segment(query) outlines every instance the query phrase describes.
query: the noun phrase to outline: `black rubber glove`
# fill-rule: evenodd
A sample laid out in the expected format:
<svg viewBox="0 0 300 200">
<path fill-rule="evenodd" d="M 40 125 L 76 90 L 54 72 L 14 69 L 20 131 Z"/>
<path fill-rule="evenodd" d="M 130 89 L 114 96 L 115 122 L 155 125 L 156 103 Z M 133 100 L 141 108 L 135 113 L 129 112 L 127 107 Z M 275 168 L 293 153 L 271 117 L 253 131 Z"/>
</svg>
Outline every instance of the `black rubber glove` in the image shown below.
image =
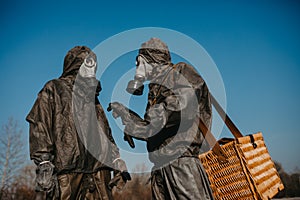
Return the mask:
<svg viewBox="0 0 300 200">
<path fill-rule="evenodd" d="M 127 170 L 126 164 L 122 159 L 118 158 L 113 162 L 115 170 L 114 171 L 114 176 L 109 183 L 109 189 L 111 189 L 116 186 L 118 190 L 122 190 L 124 187 L 126 183 L 126 182 L 131 180 L 131 177 L 128 171 Z"/>
<path fill-rule="evenodd" d="M 46 192 L 48 197 L 54 197 L 58 198 L 59 196 L 59 192 L 57 176 L 54 171 L 55 166 L 53 165 L 51 161 L 53 160 L 53 155 L 46 153 L 40 156 L 36 159 L 33 161 L 35 162 L 37 166 L 36 171 L 36 177 L 35 181 L 36 183 L 35 190 L 38 192 Z"/>
<path fill-rule="evenodd" d="M 130 119 L 129 109 L 122 104 L 118 102 L 111 102 L 113 103 L 109 103 L 109 105 L 107 109 L 108 112 L 112 111 L 112 114 L 115 119 L 119 117 L 121 117 L 122 121 L 123 124 L 125 125 Z"/>
<path fill-rule="evenodd" d="M 55 185 L 54 180 L 53 182 L 53 177 L 54 165 L 49 161 L 42 161 L 41 163 L 37 165 L 36 172 L 36 191 L 47 191 L 52 189 Z"/>
<path fill-rule="evenodd" d="M 121 117 L 122 121 L 123 124 L 125 125 L 130 119 L 130 110 L 120 103 L 116 102 L 112 102 L 114 103 L 109 103 L 109 105 L 107 109 L 108 112 L 112 111 L 112 114 L 114 118 L 116 118 Z M 132 136 L 128 135 L 129 134 L 124 133 L 124 141 L 127 141 L 131 148 L 135 148 L 135 144 L 133 140 Z"/>
</svg>

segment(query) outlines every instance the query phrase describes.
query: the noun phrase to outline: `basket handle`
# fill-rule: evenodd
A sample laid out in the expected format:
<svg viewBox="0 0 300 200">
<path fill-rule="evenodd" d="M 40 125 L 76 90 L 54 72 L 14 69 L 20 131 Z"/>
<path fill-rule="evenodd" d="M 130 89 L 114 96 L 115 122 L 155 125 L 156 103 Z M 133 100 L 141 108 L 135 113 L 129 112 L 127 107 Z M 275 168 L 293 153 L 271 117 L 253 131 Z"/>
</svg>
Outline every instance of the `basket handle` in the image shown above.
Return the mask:
<svg viewBox="0 0 300 200">
<path fill-rule="evenodd" d="M 208 143 L 211 148 L 212 146 L 212 150 L 217 156 L 218 160 L 222 163 L 227 162 L 227 158 L 225 153 L 222 149 L 220 145 L 214 136 L 204 123 L 202 119 L 200 117 L 199 119 L 198 128 L 200 129 L 205 139 Z"/>
<path fill-rule="evenodd" d="M 210 92 L 211 101 L 213 105 L 219 114 L 222 119 L 223 120 L 230 131 L 234 136 L 236 139 L 244 136 L 242 134 L 239 130 L 235 125 L 230 118 L 225 112 L 218 102 Z"/>
<path fill-rule="evenodd" d="M 201 118 L 199 118 L 199 121 L 198 126 L 206 140 L 212 149 L 213 152 L 218 156 L 218 160 L 222 162 L 226 162 L 227 160 L 226 156 L 219 143 L 216 139 L 212 133 L 207 127 Z M 211 101 L 213 105 L 230 131 L 236 139 L 243 136 L 242 134 L 229 117 L 211 93 L 210 92 Z"/>
</svg>

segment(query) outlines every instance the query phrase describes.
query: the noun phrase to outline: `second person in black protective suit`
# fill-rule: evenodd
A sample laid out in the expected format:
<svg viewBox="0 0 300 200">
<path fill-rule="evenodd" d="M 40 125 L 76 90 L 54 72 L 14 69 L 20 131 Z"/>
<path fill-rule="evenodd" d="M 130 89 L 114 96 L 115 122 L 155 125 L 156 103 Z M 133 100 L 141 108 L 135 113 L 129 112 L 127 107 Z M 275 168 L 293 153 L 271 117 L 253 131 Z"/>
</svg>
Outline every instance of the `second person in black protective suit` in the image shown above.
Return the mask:
<svg viewBox="0 0 300 200">
<path fill-rule="evenodd" d="M 198 157 L 201 152 L 201 146 L 204 140 L 202 133 L 198 128 L 199 118 L 210 128 L 211 122 L 212 110 L 209 93 L 206 83 L 193 67 L 183 62 L 173 65 L 167 45 L 157 38 L 152 38 L 141 45 L 137 58 L 135 79 L 129 82 L 127 91 L 136 95 L 141 95 L 143 91 L 143 81 L 150 80 L 149 86 L 148 101 L 145 115 L 143 119 L 120 103 L 116 102 L 110 103 L 108 110 L 112 110 L 112 114 L 116 118 L 120 116 L 125 127 L 124 131 L 128 140 L 128 135 L 136 139 L 146 141 L 150 160 L 154 165 L 151 175 L 151 186 L 153 199 L 213 199 L 208 179 Z"/>
</svg>

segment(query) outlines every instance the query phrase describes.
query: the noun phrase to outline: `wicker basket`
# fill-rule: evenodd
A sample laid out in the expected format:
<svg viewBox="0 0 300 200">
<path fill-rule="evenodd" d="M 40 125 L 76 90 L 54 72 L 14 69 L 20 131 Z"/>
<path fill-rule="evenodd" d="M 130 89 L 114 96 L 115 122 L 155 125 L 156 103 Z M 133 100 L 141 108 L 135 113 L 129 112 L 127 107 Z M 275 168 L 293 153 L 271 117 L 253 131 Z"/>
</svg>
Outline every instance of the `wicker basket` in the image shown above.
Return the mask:
<svg viewBox="0 0 300 200">
<path fill-rule="evenodd" d="M 199 129 L 201 130 L 207 141 L 213 149 L 200 155 L 198 155 L 208 176 L 213 194 L 216 200 L 268 200 L 275 196 L 279 191 L 284 189 L 278 173 L 268 151 L 261 132 L 246 136 L 241 133 L 221 107 L 213 96 L 211 96 L 212 103 L 231 132 L 234 136 L 234 139 L 224 140 L 221 142 L 217 142 L 213 135 L 200 118 Z M 226 158 L 226 162 L 220 162 L 222 161 L 221 157 Z"/>
<path fill-rule="evenodd" d="M 237 199 L 244 200 L 255 200 L 257 199 L 251 183 L 249 181 L 249 177 L 247 173 L 245 173 L 245 167 L 241 160 L 235 144 L 237 142 L 233 141 L 221 146 L 229 162 L 224 163 L 220 163 L 216 154 L 212 151 L 199 155 L 199 157 L 206 172 L 208 176 L 213 193 L 216 200 L 233 200 Z"/>
<path fill-rule="evenodd" d="M 261 199 L 266 199 L 274 197 L 279 191 L 285 189 L 281 181 L 278 173 L 272 160 L 270 156 L 267 148 L 264 141 L 262 133 L 258 132 L 260 133 L 253 134 L 253 140 L 250 136 L 242 137 L 237 139 L 237 146 L 241 156 L 253 182 L 255 188 Z M 253 141 L 255 142 L 255 146 L 253 146 Z"/>
<path fill-rule="evenodd" d="M 275 196 L 278 192 L 284 188 L 277 172 L 266 147 L 261 133 L 253 134 L 254 142 L 257 146 L 254 148 L 253 143 L 250 136 L 241 137 L 233 141 L 227 143 L 221 146 L 224 153 L 227 158 L 227 162 L 223 163 L 219 163 L 218 156 L 213 151 L 209 151 L 203 154 L 199 155 L 199 157 L 208 176 L 214 196 L 216 200 L 267 200 Z"/>
</svg>

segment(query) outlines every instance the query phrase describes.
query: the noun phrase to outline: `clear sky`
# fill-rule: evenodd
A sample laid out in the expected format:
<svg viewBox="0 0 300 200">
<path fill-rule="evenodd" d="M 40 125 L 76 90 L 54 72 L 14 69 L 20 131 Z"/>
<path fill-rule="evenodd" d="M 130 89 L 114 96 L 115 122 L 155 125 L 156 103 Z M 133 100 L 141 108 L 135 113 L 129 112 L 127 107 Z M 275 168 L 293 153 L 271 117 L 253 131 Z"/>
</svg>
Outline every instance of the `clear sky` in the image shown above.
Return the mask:
<svg viewBox="0 0 300 200">
<path fill-rule="evenodd" d="M 48 80 L 59 77 L 62 71 L 63 58 L 69 49 L 77 45 L 86 45 L 93 49 L 101 42 L 114 35 L 126 30 L 143 27 L 160 27 L 175 30 L 187 35 L 195 40 L 204 47 L 216 64 L 224 81 L 227 98 L 227 110 L 229 114 L 244 134 L 262 131 L 272 158 L 282 163 L 284 168 L 288 171 L 294 170 L 296 166 L 300 167 L 299 145 L 300 137 L 300 108 L 298 104 L 300 100 L 300 5 L 299 1 L 180 1 L 125 1 L 35 1 L 13 1 L 2 2 L 0 10 L 0 40 L 1 44 L 0 55 L 0 91 L 1 95 L 0 114 L 0 124 L 6 123 L 9 117 L 14 117 L 24 130 L 24 138 L 28 139 L 28 125 L 25 121 L 25 117 L 32 106 L 38 92 Z M 111 83 L 109 77 L 121 72 L 111 70 L 113 74 L 108 70 L 105 77 L 102 81 L 103 91 L 100 96 L 100 100 L 106 109 L 110 94 L 105 88 Z M 125 148 L 126 144 L 117 137 L 122 138 L 112 119 L 108 113 L 116 139 L 120 146 Z M 132 63 L 120 63 L 121 59 L 117 63 L 121 67 L 128 66 Z"/>
</svg>

